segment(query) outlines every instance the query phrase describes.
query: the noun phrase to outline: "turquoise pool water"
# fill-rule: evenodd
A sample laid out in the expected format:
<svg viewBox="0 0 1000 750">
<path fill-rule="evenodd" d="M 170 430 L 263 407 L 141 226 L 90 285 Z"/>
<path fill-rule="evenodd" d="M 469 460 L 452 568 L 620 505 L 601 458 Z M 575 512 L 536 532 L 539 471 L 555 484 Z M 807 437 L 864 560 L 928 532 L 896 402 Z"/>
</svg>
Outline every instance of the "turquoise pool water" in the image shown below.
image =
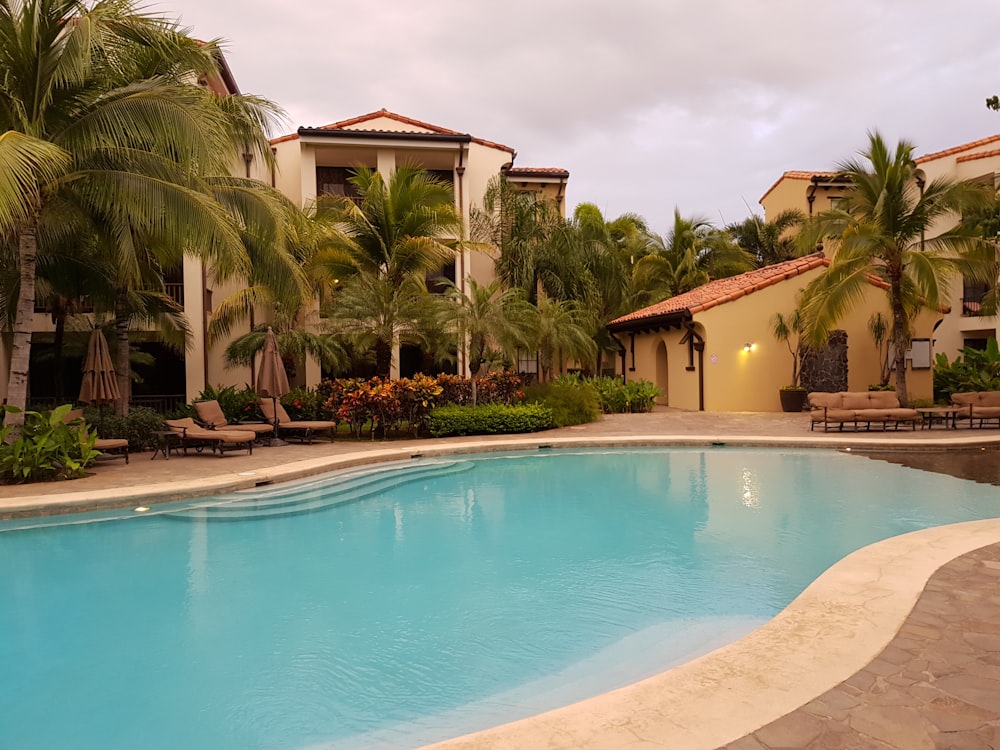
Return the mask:
<svg viewBox="0 0 1000 750">
<path fill-rule="evenodd" d="M 718 449 L 552 451 L 412 461 L 386 469 L 355 470 L 318 485 L 315 481 L 174 506 L 141 516 L 120 512 L 0 524 L 0 739 L 3 748 L 331 748 L 410 747 L 531 714 L 627 684 L 741 636 L 778 612 L 829 565 L 869 542 L 927 526 L 1000 515 L 997 488 L 833 452 Z"/>
</svg>

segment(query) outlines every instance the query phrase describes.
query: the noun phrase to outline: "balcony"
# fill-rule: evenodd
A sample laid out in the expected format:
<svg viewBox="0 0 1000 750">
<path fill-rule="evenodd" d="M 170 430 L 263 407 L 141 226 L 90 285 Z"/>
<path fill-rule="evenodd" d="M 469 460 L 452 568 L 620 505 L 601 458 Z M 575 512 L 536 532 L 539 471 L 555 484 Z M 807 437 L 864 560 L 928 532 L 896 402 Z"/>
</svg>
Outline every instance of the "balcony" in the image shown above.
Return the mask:
<svg viewBox="0 0 1000 750">
<path fill-rule="evenodd" d="M 981 315 L 982 304 L 985 297 L 990 290 L 988 285 L 981 283 L 976 283 L 966 282 L 963 288 L 962 307 L 962 317 L 975 317 Z"/>
</svg>

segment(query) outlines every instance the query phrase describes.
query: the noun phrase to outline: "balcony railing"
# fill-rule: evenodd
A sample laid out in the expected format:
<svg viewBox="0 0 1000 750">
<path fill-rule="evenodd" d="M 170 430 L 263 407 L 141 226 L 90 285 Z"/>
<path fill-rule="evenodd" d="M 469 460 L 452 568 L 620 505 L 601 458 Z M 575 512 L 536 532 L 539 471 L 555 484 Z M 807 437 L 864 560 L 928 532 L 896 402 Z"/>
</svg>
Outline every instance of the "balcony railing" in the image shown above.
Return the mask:
<svg viewBox="0 0 1000 750">
<path fill-rule="evenodd" d="M 179 306 L 184 307 L 184 283 L 165 283 L 164 286 L 166 295 L 175 301 Z"/>
<path fill-rule="evenodd" d="M 988 291 L 976 291 L 965 289 L 965 295 L 962 299 L 962 315 L 967 317 L 970 316 L 980 316 L 983 301 Z"/>
<path fill-rule="evenodd" d="M 161 414 L 169 414 L 174 412 L 181 406 L 187 403 L 186 396 L 182 394 L 161 394 L 157 395 L 134 395 L 130 401 L 131 408 L 140 406 L 149 408 Z M 36 410 L 50 410 L 58 405 L 75 401 L 72 397 L 59 400 L 54 397 L 47 396 L 31 397 L 29 408 Z"/>
</svg>

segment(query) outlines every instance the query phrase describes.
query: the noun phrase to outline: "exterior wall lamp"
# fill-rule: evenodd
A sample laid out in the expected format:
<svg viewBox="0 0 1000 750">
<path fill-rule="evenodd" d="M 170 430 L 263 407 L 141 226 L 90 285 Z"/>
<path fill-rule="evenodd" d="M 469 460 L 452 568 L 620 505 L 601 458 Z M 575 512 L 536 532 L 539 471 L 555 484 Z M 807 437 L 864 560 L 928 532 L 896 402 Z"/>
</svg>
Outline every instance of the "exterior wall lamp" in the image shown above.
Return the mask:
<svg viewBox="0 0 1000 750">
<path fill-rule="evenodd" d="M 748 353 L 752 351 L 754 348 L 754 344 L 750 342 L 746 342 L 743 347 L 743 351 Z"/>
</svg>

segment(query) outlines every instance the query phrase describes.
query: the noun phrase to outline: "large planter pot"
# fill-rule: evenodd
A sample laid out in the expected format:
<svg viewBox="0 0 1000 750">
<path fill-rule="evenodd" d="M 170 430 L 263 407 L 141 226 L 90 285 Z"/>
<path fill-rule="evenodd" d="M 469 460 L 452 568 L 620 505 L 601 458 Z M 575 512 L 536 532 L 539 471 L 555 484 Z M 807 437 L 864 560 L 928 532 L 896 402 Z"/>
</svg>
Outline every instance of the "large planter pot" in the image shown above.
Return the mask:
<svg viewBox="0 0 1000 750">
<path fill-rule="evenodd" d="M 803 389 L 779 389 L 779 396 L 783 412 L 801 412 L 804 408 L 807 398 L 807 391 Z"/>
</svg>

